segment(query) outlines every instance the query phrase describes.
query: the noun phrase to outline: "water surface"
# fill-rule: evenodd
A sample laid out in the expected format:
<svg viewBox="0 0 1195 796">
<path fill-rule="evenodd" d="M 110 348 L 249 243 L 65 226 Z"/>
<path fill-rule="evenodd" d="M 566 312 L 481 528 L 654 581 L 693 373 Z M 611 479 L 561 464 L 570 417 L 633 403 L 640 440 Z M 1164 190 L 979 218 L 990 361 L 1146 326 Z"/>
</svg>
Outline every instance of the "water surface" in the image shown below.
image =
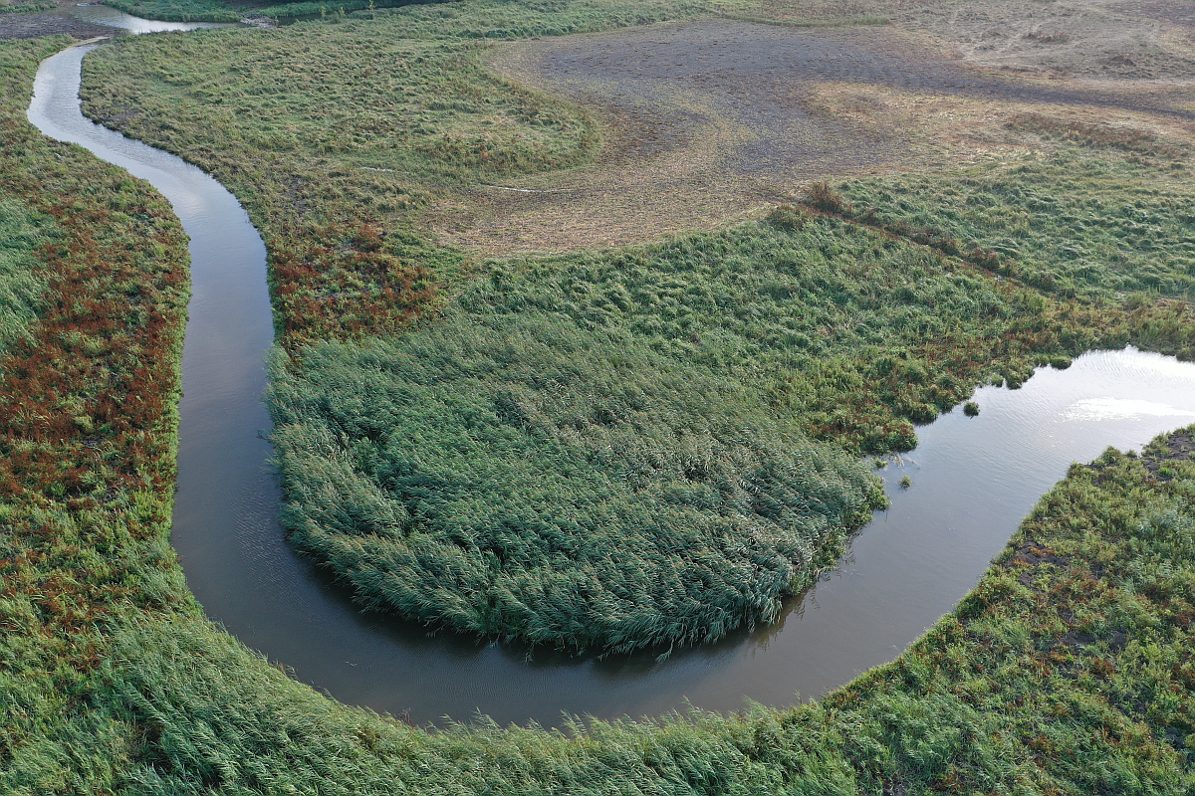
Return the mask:
<svg viewBox="0 0 1195 796">
<path fill-rule="evenodd" d="M 606 716 L 656 714 L 690 704 L 717 710 L 739 710 L 747 698 L 777 706 L 816 696 L 893 657 L 944 614 L 971 588 L 1039 497 L 1064 475 L 1070 462 L 1091 460 L 1109 446 L 1135 450 L 1161 432 L 1195 422 L 1195 366 L 1136 350 L 1087 353 L 1066 370 L 1041 369 L 1018 391 L 986 386 L 975 393 L 982 414 L 969 419 L 958 409 L 919 431 L 919 448 L 882 471 L 893 502 L 854 539 L 847 557 L 776 624 L 708 647 L 679 651 L 661 663 L 649 654 L 607 660 L 575 659 L 447 637 L 430 637 L 420 627 L 362 614 L 289 546 L 277 521 L 280 489 L 268 463 L 270 420 L 261 400 L 267 377 L 263 364 L 273 340 L 263 244 L 237 200 L 213 179 L 178 158 L 97 126 L 79 114 L 79 64 L 93 45 L 68 49 L 46 60 L 39 70 L 28 118 L 50 137 L 81 144 L 101 158 L 151 182 L 170 201 L 189 235 L 193 289 L 184 352 L 178 487 L 172 537 L 190 586 L 208 614 L 249 646 L 293 668 L 296 677 L 347 702 L 427 721 L 447 715 L 465 720 L 478 710 L 504 722 L 557 723 L 564 712 Z M 906 474 L 912 481 L 907 491 L 897 485 Z"/>
<path fill-rule="evenodd" d="M 146 19 L 134 16 L 110 7 L 96 4 L 80 4 L 64 9 L 63 13 L 85 22 L 115 28 L 135 35 L 139 34 L 169 32 L 182 32 L 231 26 L 231 23 L 187 22 L 175 22 Z"/>
</svg>

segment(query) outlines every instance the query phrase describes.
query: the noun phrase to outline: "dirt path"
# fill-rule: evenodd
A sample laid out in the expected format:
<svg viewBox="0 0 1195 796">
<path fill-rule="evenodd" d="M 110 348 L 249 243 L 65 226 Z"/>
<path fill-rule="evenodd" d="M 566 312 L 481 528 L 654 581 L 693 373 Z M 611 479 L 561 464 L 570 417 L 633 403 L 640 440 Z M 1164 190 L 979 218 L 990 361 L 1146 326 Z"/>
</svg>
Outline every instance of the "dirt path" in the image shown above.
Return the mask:
<svg viewBox="0 0 1195 796">
<path fill-rule="evenodd" d="M 498 253 L 532 250 L 556 250 L 648 240 L 672 232 L 733 219 L 788 194 L 806 180 L 924 166 L 929 156 L 926 139 L 942 136 L 915 114 L 903 118 L 883 105 L 894 97 L 934 98 L 939 106 L 952 104 L 959 124 L 990 125 L 1006 115 L 1031 108 L 1096 110 L 1110 118 L 1120 112 L 1154 115 L 1185 126 L 1195 115 L 1176 98 L 1192 99 L 1186 86 L 1044 80 L 978 68 L 929 44 L 922 36 L 886 26 L 814 29 L 714 19 L 515 44 L 495 50 L 493 67 L 511 79 L 568 96 L 600 112 L 612 134 L 598 165 L 573 172 L 540 175 L 499 188 L 480 186 L 432 220 L 450 242 Z M 850 108 L 840 100 L 850 94 Z"/>
</svg>

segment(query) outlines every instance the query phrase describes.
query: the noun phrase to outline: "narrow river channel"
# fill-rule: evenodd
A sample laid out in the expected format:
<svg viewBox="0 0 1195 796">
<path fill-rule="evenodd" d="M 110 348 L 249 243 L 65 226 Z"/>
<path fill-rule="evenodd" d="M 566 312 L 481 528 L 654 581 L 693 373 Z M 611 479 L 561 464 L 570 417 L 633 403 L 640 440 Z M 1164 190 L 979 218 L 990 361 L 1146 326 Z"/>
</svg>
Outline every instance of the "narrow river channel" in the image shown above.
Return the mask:
<svg viewBox="0 0 1195 796">
<path fill-rule="evenodd" d="M 281 491 L 269 463 L 271 422 L 262 400 L 273 337 L 264 245 L 238 200 L 215 180 L 181 159 L 94 124 L 82 116 L 78 96 L 81 63 L 94 44 L 66 49 L 41 64 L 28 117 L 46 136 L 75 143 L 155 186 L 172 204 L 190 238 L 192 289 L 184 352 L 179 477 L 172 538 L 191 588 L 209 616 L 250 647 L 292 668 L 296 677 L 342 700 L 426 722 L 448 716 L 465 721 L 479 711 L 505 722 L 558 724 L 563 713 L 611 716 L 657 714 L 690 704 L 714 710 L 739 710 L 748 699 L 779 706 L 822 694 L 868 668 L 889 661 L 952 607 L 971 588 L 1039 497 L 1064 475 L 1070 462 L 1090 460 L 1107 447 L 1138 448 L 1157 434 L 1195 421 L 1195 366 L 1137 350 L 1088 353 L 1066 370 L 1041 369 L 1018 391 L 988 386 L 977 391 L 981 416 L 967 419 L 959 408 L 920 430 L 918 449 L 881 471 L 893 501 L 855 539 L 846 558 L 778 623 L 709 647 L 679 651 L 661 663 L 648 654 L 607 660 L 574 659 L 428 634 L 421 628 L 357 612 L 344 595 L 288 547 L 277 519 Z M 202 25 L 157 23 L 95 7 L 77 9 L 94 21 L 138 32 L 191 31 Z"/>
</svg>

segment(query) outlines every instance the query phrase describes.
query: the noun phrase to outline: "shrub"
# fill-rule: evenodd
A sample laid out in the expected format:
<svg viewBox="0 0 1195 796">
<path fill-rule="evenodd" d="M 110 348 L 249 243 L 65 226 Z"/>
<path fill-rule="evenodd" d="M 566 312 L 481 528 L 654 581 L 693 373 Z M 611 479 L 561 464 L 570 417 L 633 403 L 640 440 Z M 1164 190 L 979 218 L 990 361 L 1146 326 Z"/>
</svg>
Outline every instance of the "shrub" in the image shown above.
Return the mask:
<svg viewBox="0 0 1195 796">
<path fill-rule="evenodd" d="M 836 191 L 826 181 L 816 181 L 809 186 L 805 194 L 804 203 L 820 211 L 836 215 L 848 215 L 852 212 L 850 205 L 841 194 Z"/>
</svg>

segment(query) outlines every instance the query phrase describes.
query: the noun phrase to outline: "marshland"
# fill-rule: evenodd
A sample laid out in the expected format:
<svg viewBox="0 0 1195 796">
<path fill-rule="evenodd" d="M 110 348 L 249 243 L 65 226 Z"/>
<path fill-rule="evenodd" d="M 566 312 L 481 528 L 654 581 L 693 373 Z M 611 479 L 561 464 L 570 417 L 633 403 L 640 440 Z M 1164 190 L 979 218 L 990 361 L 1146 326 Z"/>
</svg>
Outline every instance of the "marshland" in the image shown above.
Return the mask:
<svg viewBox="0 0 1195 796">
<path fill-rule="evenodd" d="M 62 51 L 93 33 L 71 8 L 16 7 L 0 17 L 4 142 L 0 158 L 0 541 L 0 690 L 9 709 L 0 727 L 0 784 L 10 793 L 339 793 L 1188 792 L 1195 753 L 1193 429 L 1192 21 L 1178 2 L 1129 7 L 1091 0 L 1048 4 L 681 2 L 467 0 L 397 7 L 238 6 L 145 0 L 121 9 L 159 19 L 232 23 L 251 15 L 305 20 L 127 36 Z"/>
</svg>

